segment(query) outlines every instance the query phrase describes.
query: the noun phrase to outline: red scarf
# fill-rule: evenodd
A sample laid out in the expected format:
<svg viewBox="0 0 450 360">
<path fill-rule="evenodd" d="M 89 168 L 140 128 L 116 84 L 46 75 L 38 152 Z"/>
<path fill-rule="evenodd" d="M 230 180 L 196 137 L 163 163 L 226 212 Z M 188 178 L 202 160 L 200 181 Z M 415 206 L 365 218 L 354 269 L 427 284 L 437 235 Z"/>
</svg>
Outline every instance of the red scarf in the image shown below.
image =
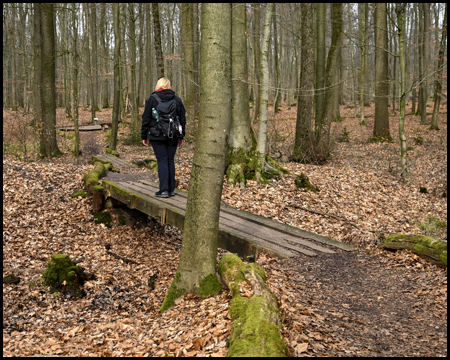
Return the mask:
<svg viewBox="0 0 450 360">
<path fill-rule="evenodd" d="M 167 89 L 159 88 L 161 89 L 156 90 L 156 92 L 159 92 L 165 90 L 169 90 Z M 170 90 L 171 90 L 171 89 L 170 88 Z"/>
</svg>

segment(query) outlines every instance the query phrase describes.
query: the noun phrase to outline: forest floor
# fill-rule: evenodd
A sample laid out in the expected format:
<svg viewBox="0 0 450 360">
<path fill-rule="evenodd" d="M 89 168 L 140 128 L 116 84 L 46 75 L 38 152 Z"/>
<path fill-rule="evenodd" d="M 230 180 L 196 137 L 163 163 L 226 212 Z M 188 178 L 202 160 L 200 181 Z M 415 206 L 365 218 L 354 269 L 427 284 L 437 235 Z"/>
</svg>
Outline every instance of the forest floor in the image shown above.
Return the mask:
<svg viewBox="0 0 450 360">
<path fill-rule="evenodd" d="M 415 116 L 407 115 L 406 128 L 411 185 L 403 185 L 399 173 L 398 116 L 391 116 L 390 123 L 394 143 L 367 143 L 373 128 L 373 108 L 365 108 L 367 126 L 360 126 L 350 107 L 341 107 L 342 122 L 333 124 L 334 135 L 349 142 L 336 142 L 330 162 L 320 166 L 285 162 L 292 148 L 296 108 L 285 109 L 269 122 L 269 152 L 293 173 L 263 186 L 250 180 L 244 190 L 224 184 L 222 200 L 229 205 L 356 246 L 356 251 L 310 257 L 302 256 L 281 260 L 261 253 L 257 262 L 267 273 L 269 287 L 278 298 L 283 319 L 282 334 L 292 356 L 447 356 L 447 271 L 430 264 L 408 251 L 389 252 L 376 248 L 381 238 L 394 233 L 423 234 L 447 241 L 447 123 L 445 103 L 439 120 L 440 131 L 432 131 Z M 226 290 L 208 299 L 187 295 L 173 308 L 161 314 L 159 309 L 176 271 L 183 234 L 175 228 L 157 223 L 148 218 L 125 212 L 128 226 L 95 224 L 89 200 L 69 196 L 82 188 L 82 176 L 93 167 L 88 162 L 92 155 L 105 151 L 105 132 L 82 132 L 82 157 L 78 161 L 67 152 L 73 140 L 58 135 L 60 149 L 67 154 L 54 160 L 26 161 L 34 157 L 33 147 L 23 154 L 24 144 L 34 137 L 24 124 L 30 121 L 30 117 L 3 110 L 3 276 L 13 273 L 20 277 L 20 284 L 3 284 L 3 356 L 55 355 L 80 356 L 227 356 L 226 343 L 232 323 L 228 313 L 230 296 Z M 67 253 L 72 260 L 84 258 L 80 265 L 97 277 L 85 284 L 86 298 L 76 299 L 49 292 L 39 286 L 41 273 L 54 253 Z M 187 189 L 195 144 L 188 138 L 178 152 L 176 159 L 179 188 Z M 153 157 L 151 149 L 123 144 L 127 129 L 121 128 L 118 148 L 121 158 L 130 161 Z M 302 172 L 306 173 L 319 192 L 305 192 L 295 187 L 294 178 Z M 111 109 L 96 113 L 100 123 L 110 122 Z M 104 246 L 112 252 L 138 263 L 128 264 L 109 255 Z M 67 125 L 62 109 L 58 109 L 58 125 Z M 153 291 L 147 284 L 152 275 L 157 275 Z M 89 122 L 89 112 L 81 111 L 81 122 Z M 299 209 L 295 205 L 321 213 L 335 215 L 331 217 Z M 219 248 L 218 259 L 227 252 Z"/>
</svg>

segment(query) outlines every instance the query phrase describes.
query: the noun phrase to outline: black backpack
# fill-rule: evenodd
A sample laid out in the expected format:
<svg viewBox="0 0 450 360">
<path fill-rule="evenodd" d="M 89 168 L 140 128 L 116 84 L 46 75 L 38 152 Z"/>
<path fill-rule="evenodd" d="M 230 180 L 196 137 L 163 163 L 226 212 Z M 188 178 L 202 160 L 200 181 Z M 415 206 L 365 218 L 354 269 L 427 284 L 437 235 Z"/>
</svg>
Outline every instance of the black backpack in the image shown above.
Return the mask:
<svg viewBox="0 0 450 360">
<path fill-rule="evenodd" d="M 151 95 L 156 99 L 158 103 L 156 108 L 157 114 L 152 111 L 153 117 L 156 121 L 158 128 L 162 134 L 170 139 L 174 137 L 182 137 L 182 128 L 180 124 L 178 115 L 176 113 L 176 103 L 175 99 L 164 101 L 156 94 Z"/>
</svg>

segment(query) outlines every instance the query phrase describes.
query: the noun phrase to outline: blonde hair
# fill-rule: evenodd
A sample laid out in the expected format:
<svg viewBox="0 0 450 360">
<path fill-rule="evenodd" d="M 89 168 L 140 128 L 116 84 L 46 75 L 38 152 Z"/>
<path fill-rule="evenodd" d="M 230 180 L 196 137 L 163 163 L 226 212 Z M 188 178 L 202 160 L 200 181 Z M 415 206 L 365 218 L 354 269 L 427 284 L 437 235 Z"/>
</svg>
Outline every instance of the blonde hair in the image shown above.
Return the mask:
<svg viewBox="0 0 450 360">
<path fill-rule="evenodd" d="M 170 80 L 164 77 L 161 77 L 157 82 L 155 87 L 155 91 L 159 90 L 160 89 L 170 89 L 171 85 Z"/>
</svg>

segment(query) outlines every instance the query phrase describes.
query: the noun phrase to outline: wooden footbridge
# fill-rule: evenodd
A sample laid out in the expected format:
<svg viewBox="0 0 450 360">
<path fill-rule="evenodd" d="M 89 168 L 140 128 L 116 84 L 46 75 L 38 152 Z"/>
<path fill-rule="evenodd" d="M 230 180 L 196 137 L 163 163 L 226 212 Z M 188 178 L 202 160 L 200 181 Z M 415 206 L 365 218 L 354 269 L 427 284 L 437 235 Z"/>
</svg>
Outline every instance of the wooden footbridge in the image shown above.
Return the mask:
<svg viewBox="0 0 450 360">
<path fill-rule="evenodd" d="M 222 204 L 220 212 L 218 246 L 242 257 L 256 254 L 260 251 L 265 251 L 273 256 L 284 257 L 292 257 L 302 254 L 308 256 L 316 256 L 323 253 L 330 254 L 341 250 L 350 251 L 354 249 L 351 245 L 341 243 L 330 238 L 319 235 L 241 210 Z M 187 197 L 187 192 L 175 190 L 176 196 L 163 199 L 154 196 L 155 192 L 159 190 L 158 184 L 151 181 L 147 173 L 124 175 L 117 176 L 106 176 L 102 181 L 106 199 L 114 199 L 125 204 L 130 208 L 138 210 L 156 219 L 161 223 L 169 224 L 183 231 Z M 131 166 L 119 158 L 109 155 L 96 156 L 106 162 L 110 162 L 116 167 Z"/>
</svg>

